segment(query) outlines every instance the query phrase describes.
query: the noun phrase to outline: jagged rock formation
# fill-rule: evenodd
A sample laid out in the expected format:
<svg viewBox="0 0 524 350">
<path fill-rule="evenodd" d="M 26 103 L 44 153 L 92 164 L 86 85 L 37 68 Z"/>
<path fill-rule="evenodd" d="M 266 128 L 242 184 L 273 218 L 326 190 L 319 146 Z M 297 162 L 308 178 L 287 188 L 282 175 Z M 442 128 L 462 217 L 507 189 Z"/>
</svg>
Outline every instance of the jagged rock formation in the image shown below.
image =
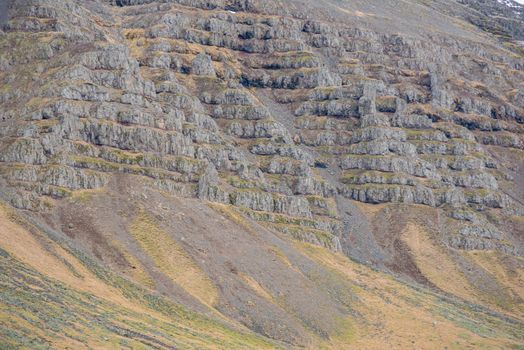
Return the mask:
<svg viewBox="0 0 524 350">
<path fill-rule="evenodd" d="M 15 207 L 41 216 L 55 215 L 62 202 L 82 192 L 114 188 L 116 179 L 133 178 L 139 191 L 156 191 L 183 198 L 193 198 L 236 208 L 241 215 L 294 239 L 330 249 L 423 283 L 428 282 L 399 257 L 406 246 L 396 252 L 375 226 L 384 218 L 366 218 L 367 205 L 429 210 L 438 217 L 438 245 L 459 251 L 492 250 L 518 258 L 524 256 L 523 232 L 513 220 L 523 214 L 524 57 L 517 41 L 522 39 L 522 11 L 494 2 L 488 7 L 469 1 L 444 1 L 427 6 L 415 1 L 396 5 L 358 1 L 342 6 L 332 2 L 288 1 L 118 1 L 12 1 L 9 20 L 0 36 L 0 190 L 2 197 Z M 501 38 L 467 25 L 464 19 L 481 27 L 489 13 L 504 13 L 511 21 L 493 21 L 507 33 Z M 405 26 L 381 26 L 381 16 L 405 10 Z M 429 18 L 419 18 L 412 8 L 429 11 Z M 407 213 L 398 221 L 407 223 Z M 478 10 L 471 15 L 468 5 Z M 264 334 L 280 339 L 281 334 Z"/>
<path fill-rule="evenodd" d="M 2 66 L 16 81 L 4 81 L 10 88 L 2 94 L 5 144 L 1 156 L 4 177 L 16 191 L 10 199 L 18 208 L 43 209 L 45 196 L 64 197 L 74 190 L 99 188 L 106 185 L 111 173 L 120 172 L 144 176 L 156 187 L 177 195 L 190 196 L 240 206 L 252 217 L 269 222 L 285 232 L 302 232 L 303 238 L 338 250 L 338 238 L 344 234 L 334 201 L 336 195 L 368 203 L 414 203 L 454 210 L 469 207 L 479 210 L 512 207 L 512 201 L 497 184 L 504 178 L 485 144 L 522 150 L 522 122 L 524 105 L 520 102 L 523 58 L 494 51 L 490 45 L 431 34 L 432 41 L 395 35 L 382 35 L 343 24 L 257 14 L 260 4 L 239 5 L 215 4 L 211 12 L 205 3 L 162 4 L 135 2 L 118 2 L 122 9 L 104 17 L 109 5 L 95 4 L 75 9 L 79 13 L 66 13 L 73 3 L 66 2 L 52 9 L 45 3 L 15 7 L 3 45 L 12 45 L 16 32 L 29 32 L 40 44 L 26 57 L 28 48 L 16 47 L 17 52 L 3 51 Z M 31 66 L 44 74 L 29 77 Z M 113 29 L 107 25 L 119 21 L 121 27 Z M 100 23 L 87 20 L 94 16 L 102 18 Z"/>
</svg>

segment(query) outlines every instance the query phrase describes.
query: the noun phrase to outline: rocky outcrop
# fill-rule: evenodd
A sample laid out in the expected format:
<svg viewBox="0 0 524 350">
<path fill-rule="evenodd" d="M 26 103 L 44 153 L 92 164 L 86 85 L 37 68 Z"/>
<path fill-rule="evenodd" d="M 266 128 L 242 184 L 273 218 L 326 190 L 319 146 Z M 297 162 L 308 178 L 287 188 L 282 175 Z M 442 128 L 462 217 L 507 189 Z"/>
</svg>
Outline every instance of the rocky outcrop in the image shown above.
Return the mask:
<svg viewBox="0 0 524 350">
<path fill-rule="evenodd" d="M 202 53 L 200 53 L 194 58 L 192 62 L 191 73 L 196 75 L 203 76 L 215 77 L 216 74 L 213 66 L 212 61 L 210 56 Z"/>
<path fill-rule="evenodd" d="M 315 20 L 307 19 L 300 8 L 292 13 L 274 2 L 180 1 L 109 1 L 80 6 L 69 0 L 56 5 L 52 0 L 28 3 L 7 26 L 0 45 L 1 88 L 0 93 L 0 170 L 10 202 L 19 207 L 41 210 L 46 199 L 66 197 L 79 190 L 104 187 L 114 175 L 127 174 L 141 178 L 147 184 L 168 193 L 224 203 L 249 211 L 254 219 L 274 223 L 274 228 L 294 237 L 338 250 L 345 229 L 338 208 L 320 204 L 340 196 L 367 203 L 402 203 L 478 211 L 515 207 L 501 184 L 503 166 L 490 154 L 490 146 L 522 151 L 524 105 L 520 102 L 523 61 L 518 54 L 508 55 L 487 45 L 455 36 L 427 33 L 425 38 L 411 34 L 390 34 L 372 29 L 363 29 L 338 18 L 327 20 L 319 8 Z M 485 239 L 480 235 L 459 235 L 462 240 Z M 24 45 L 16 42 L 19 35 L 25 35 Z M 456 243 L 455 247 L 470 247 L 472 243 Z"/>
</svg>

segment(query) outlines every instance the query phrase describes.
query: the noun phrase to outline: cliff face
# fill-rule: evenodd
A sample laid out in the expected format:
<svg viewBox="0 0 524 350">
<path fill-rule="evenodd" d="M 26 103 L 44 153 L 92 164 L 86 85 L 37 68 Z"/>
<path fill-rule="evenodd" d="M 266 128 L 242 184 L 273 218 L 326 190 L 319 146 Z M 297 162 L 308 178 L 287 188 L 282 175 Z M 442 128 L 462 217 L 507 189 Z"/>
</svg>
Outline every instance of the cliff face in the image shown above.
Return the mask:
<svg viewBox="0 0 524 350">
<path fill-rule="evenodd" d="M 162 1 L 121 0 L 117 1 L 28 0 L 10 2 L 9 20 L 0 36 L 0 196 L 43 236 L 60 237 L 61 245 L 92 258 L 98 269 L 106 270 L 207 317 L 223 319 L 260 347 L 328 345 L 337 348 L 351 344 L 371 348 L 393 343 L 371 343 L 371 339 L 343 333 L 372 321 L 383 304 L 359 310 L 354 283 L 365 290 L 372 281 L 348 274 L 364 264 L 401 279 L 395 289 L 413 283 L 424 291 L 423 301 L 448 292 L 455 308 L 455 297 L 494 310 L 504 332 L 478 335 L 504 339 L 503 347 L 523 340 L 522 331 L 507 330 L 523 320 L 524 182 L 524 72 L 522 7 L 515 3 L 455 1 L 387 1 L 214 1 L 192 0 Z M 0 243 L 1 249 L 27 263 L 10 245 Z M 401 330 L 390 330 L 402 340 Z"/>
</svg>

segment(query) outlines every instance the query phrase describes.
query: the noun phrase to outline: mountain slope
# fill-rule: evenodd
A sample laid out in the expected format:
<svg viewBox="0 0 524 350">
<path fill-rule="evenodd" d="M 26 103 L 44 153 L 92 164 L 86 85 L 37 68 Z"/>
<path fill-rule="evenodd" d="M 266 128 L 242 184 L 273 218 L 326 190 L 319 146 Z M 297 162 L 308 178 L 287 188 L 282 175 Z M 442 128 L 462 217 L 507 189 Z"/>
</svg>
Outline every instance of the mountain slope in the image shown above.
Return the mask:
<svg viewBox="0 0 524 350">
<path fill-rule="evenodd" d="M 451 348 L 485 347 L 495 349 L 515 348 L 522 340 L 522 323 L 456 299 L 437 294 L 427 289 L 406 285 L 388 276 L 352 262 L 345 257 L 311 245 L 283 240 L 255 225 L 234 223 L 228 216 L 206 212 L 210 222 L 219 221 L 236 241 L 264 241 L 255 247 L 268 246 L 257 254 L 231 249 L 227 254 L 212 256 L 209 260 L 226 259 L 227 268 L 212 266 L 221 271 L 218 276 L 206 271 L 221 292 L 222 300 L 212 308 L 201 309 L 189 296 L 173 296 L 182 291 L 155 282 L 157 289 L 164 288 L 163 296 L 107 271 L 96 262 L 71 246 L 67 239 L 50 230 L 44 232 L 3 206 L 2 213 L 2 253 L 1 257 L 2 281 L 2 344 L 35 348 L 166 348 L 219 348 L 223 349 L 304 347 L 311 348 L 381 348 L 385 346 L 428 348 L 447 345 Z M 156 270 L 136 262 L 127 276 L 132 276 L 141 268 L 145 275 L 154 278 Z M 281 343 L 255 335 L 233 320 L 241 311 L 240 321 L 270 338 L 281 339 Z M 183 206 L 179 212 L 191 219 L 200 204 L 188 211 Z M 115 254 L 126 252 L 124 248 L 115 241 L 111 243 Z M 271 315 L 271 320 L 263 321 L 264 315 Z M 183 307 L 171 298 L 189 305 Z M 127 251 L 128 257 L 139 253 Z M 216 233 L 205 237 L 212 240 Z M 294 287 L 295 282 L 301 284 L 301 288 Z"/>
<path fill-rule="evenodd" d="M 436 1 L 207 1 L 78 1 L 10 1 L 9 20 L 0 36 L 0 196 L 4 202 L 1 220 L 2 277 L 1 318 L 6 345 L 45 348 L 86 347 L 173 348 L 434 348 L 443 344 L 451 348 L 519 348 L 523 341 L 524 167 L 524 59 L 520 42 L 518 11 L 498 2 Z M 513 20 L 511 28 L 500 28 L 500 19 L 489 18 L 495 13 Z"/>
</svg>

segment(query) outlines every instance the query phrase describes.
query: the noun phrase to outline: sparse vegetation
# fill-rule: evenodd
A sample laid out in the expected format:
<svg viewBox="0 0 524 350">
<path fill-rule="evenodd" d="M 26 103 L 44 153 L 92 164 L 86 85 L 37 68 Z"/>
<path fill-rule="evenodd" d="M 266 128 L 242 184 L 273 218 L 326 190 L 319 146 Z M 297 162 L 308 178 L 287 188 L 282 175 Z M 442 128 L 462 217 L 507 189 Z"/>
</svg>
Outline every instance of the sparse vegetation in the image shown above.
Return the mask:
<svg viewBox="0 0 524 350">
<path fill-rule="evenodd" d="M 179 244 L 167 233 L 157 225 L 151 217 L 143 210 L 141 210 L 130 227 L 130 232 L 140 245 L 145 252 L 153 259 L 159 270 L 165 274 L 189 293 L 207 305 L 212 306 L 217 302 L 218 296 L 218 292 L 213 284 L 201 269 L 189 256 Z"/>
<path fill-rule="evenodd" d="M 250 0 L 123 0 L 119 1 L 25 0 L 22 6 L 11 5 L 6 24 L 0 5 L 0 246 L 0 349 L 366 349 L 523 349 L 524 340 L 523 199 L 524 139 L 523 71 L 524 7 L 495 0 L 428 1 Z"/>
</svg>

